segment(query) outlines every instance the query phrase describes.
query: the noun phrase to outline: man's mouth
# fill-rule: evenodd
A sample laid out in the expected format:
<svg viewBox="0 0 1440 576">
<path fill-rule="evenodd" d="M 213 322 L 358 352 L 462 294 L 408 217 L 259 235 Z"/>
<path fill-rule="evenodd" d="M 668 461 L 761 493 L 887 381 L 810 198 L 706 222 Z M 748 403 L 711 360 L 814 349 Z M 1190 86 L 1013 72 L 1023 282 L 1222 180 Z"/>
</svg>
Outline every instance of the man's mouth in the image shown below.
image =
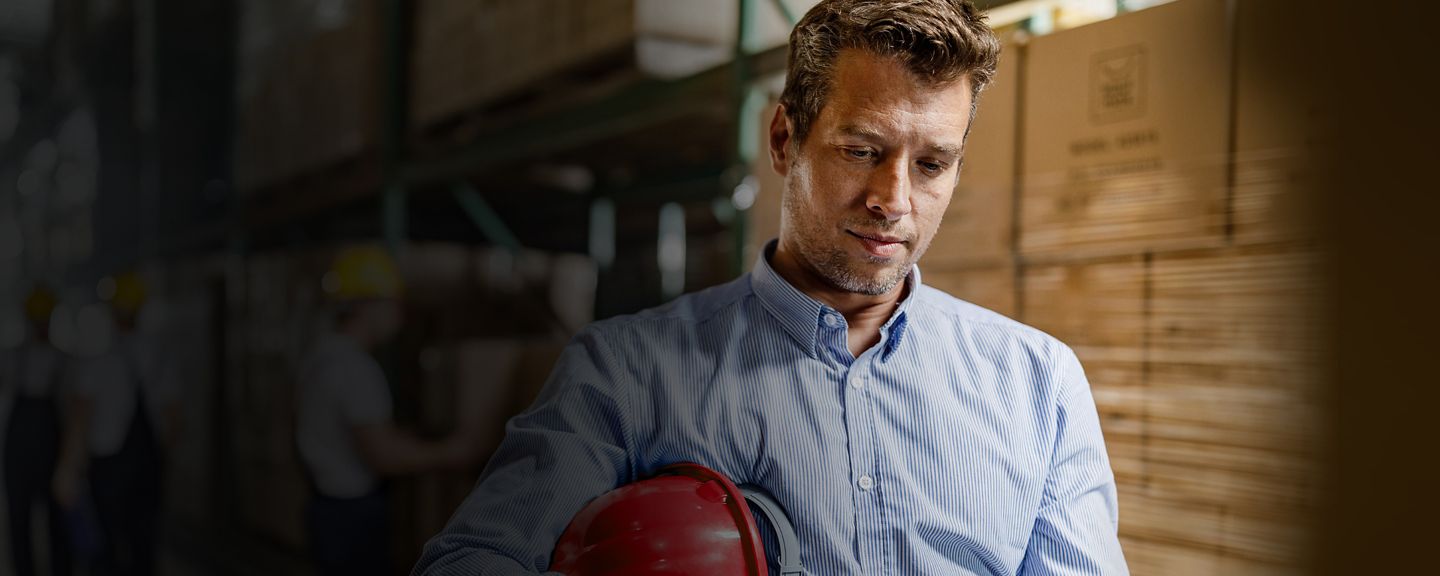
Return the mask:
<svg viewBox="0 0 1440 576">
<path fill-rule="evenodd" d="M 856 238 L 865 249 L 873 256 L 885 258 L 893 257 L 905 246 L 906 242 L 903 237 L 876 233 L 862 233 L 847 229 L 847 233 Z"/>
</svg>

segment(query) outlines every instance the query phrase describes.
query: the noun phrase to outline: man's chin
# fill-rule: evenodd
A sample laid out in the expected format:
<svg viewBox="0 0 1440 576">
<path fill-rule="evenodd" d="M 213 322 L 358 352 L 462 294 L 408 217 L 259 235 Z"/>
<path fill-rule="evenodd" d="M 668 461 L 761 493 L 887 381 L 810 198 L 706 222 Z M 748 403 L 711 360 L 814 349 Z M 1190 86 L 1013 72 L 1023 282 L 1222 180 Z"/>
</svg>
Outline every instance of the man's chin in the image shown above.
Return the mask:
<svg viewBox="0 0 1440 576">
<path fill-rule="evenodd" d="M 868 264 L 857 266 L 851 266 L 839 274 L 831 274 L 830 280 L 834 287 L 847 292 L 873 296 L 883 295 L 889 293 L 904 280 L 908 273 L 910 267 L 893 265 L 877 268 L 873 264 Z"/>
</svg>

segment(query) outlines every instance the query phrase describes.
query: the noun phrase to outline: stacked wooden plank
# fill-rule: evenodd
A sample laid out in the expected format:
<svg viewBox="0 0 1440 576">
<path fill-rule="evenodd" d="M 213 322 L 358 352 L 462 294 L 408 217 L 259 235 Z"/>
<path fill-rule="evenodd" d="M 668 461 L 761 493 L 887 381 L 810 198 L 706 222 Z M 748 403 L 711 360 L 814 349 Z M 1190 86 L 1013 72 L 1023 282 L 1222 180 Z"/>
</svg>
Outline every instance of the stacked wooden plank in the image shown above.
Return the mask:
<svg viewBox="0 0 1440 576">
<path fill-rule="evenodd" d="M 1276 18 L 1257 2 L 1242 2 L 1229 14 L 1222 0 L 1181 1 L 1034 40 L 1027 48 L 1018 257 L 1023 270 L 1020 319 L 1069 341 L 1087 367 L 1107 438 L 1121 496 L 1121 536 L 1135 574 L 1303 574 L 1312 515 L 1322 486 L 1313 467 L 1321 437 L 1319 360 L 1324 264 L 1302 211 L 1307 144 L 1305 102 L 1257 67 L 1268 61 Z"/>
</svg>

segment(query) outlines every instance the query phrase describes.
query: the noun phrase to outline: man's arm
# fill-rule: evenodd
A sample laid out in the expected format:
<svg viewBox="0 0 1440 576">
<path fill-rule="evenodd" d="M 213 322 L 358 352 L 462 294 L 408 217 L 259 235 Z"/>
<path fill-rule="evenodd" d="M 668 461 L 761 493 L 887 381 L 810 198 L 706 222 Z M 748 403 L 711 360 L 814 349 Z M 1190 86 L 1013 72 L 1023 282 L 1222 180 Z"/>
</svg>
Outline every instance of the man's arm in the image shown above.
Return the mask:
<svg viewBox="0 0 1440 576">
<path fill-rule="evenodd" d="M 537 574 L 548 568 L 555 543 L 576 513 L 594 498 L 632 480 L 634 474 L 631 455 L 634 445 L 628 379 L 593 326 L 568 344 L 534 406 L 507 423 L 506 435 L 469 497 L 454 514 L 446 528 L 429 542 L 412 574 L 419 576 Z"/>
<path fill-rule="evenodd" d="M 1127 575 L 1128 569 L 1117 538 L 1118 512 L 1116 489 L 1091 391 L 1078 359 L 1068 347 L 1062 347 L 1058 370 L 1059 380 L 1056 446 L 1036 522 L 1019 574 L 1026 576 L 1058 575 Z"/>
</svg>

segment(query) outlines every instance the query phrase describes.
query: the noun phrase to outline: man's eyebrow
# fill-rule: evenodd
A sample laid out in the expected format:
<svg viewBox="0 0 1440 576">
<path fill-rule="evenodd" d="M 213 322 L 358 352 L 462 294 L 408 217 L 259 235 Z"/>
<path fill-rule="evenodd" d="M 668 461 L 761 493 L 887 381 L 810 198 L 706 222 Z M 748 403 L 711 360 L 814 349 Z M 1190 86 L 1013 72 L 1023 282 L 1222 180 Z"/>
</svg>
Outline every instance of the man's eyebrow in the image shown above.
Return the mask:
<svg viewBox="0 0 1440 576">
<path fill-rule="evenodd" d="M 882 136 L 877 130 L 859 125 L 847 124 L 839 127 L 838 131 L 842 134 L 852 136 L 873 139 L 877 140 L 882 139 Z"/>
<path fill-rule="evenodd" d="M 963 146 L 960 146 L 948 144 L 929 144 L 927 148 L 944 156 L 955 158 L 961 157 L 963 153 Z"/>
<path fill-rule="evenodd" d="M 874 140 L 884 140 L 883 135 L 877 130 L 864 126 L 852 124 L 840 125 L 837 131 L 844 135 Z M 933 143 L 924 147 L 927 149 L 946 157 L 959 158 L 963 152 L 963 146 L 950 144 Z"/>
</svg>

